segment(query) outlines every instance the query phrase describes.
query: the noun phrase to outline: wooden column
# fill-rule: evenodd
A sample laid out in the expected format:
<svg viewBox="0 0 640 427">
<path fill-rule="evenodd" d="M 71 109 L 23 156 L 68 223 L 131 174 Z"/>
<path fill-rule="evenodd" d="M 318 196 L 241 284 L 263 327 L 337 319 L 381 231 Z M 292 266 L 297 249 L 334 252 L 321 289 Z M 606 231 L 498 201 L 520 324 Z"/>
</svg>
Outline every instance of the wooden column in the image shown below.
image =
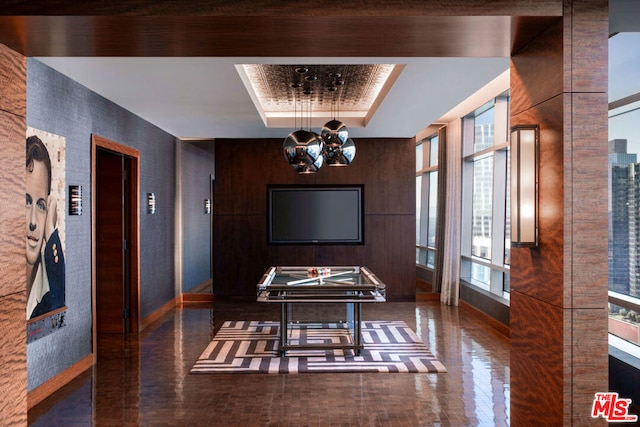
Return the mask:
<svg viewBox="0 0 640 427">
<path fill-rule="evenodd" d="M 26 248 L 25 195 L 25 149 L 26 127 L 26 58 L 2 45 L 0 45 L 0 189 L 0 246 L 2 253 L 2 273 L 0 277 L 0 357 L 2 368 L 0 379 L 0 426 L 27 426 L 26 326 L 26 267 L 25 252 Z"/>
<path fill-rule="evenodd" d="M 540 249 L 512 249 L 511 280 L 511 412 L 513 425 L 602 425 L 603 419 L 591 419 L 591 408 L 595 392 L 608 391 L 607 300 L 607 73 L 608 2 L 601 0 L 574 1 L 566 0 L 562 19 L 520 50 L 512 53 L 511 70 L 511 125 L 531 123 L 540 125 Z"/>
</svg>

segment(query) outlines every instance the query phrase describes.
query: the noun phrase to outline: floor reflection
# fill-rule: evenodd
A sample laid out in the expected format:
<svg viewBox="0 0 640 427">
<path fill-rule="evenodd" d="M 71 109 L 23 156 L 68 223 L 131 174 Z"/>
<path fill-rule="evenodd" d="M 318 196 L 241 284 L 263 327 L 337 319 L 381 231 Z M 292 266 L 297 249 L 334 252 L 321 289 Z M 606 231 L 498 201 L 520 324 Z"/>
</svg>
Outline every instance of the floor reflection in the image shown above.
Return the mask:
<svg viewBox="0 0 640 427">
<path fill-rule="evenodd" d="M 30 426 L 115 425 L 264 426 L 271 425 L 382 425 L 509 426 L 509 340 L 463 309 L 442 306 L 438 302 L 368 304 L 362 313 L 365 320 L 402 320 L 412 327 L 448 370 L 445 374 L 316 374 L 286 375 L 248 374 L 190 375 L 188 371 L 224 320 L 278 320 L 280 305 L 249 302 L 219 301 L 209 306 L 195 306 L 173 311 L 137 335 L 100 337 L 98 344 L 98 364 L 28 412 Z"/>
</svg>

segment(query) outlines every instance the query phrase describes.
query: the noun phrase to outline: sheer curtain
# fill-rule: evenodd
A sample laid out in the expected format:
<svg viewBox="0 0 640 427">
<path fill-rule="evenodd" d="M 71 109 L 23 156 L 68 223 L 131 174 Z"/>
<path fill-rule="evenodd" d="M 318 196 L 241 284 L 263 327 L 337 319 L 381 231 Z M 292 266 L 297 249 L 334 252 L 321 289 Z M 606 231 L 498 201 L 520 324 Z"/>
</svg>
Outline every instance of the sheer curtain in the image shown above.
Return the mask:
<svg viewBox="0 0 640 427">
<path fill-rule="evenodd" d="M 459 297 L 460 277 L 461 237 L 461 195 L 462 191 L 461 184 L 462 179 L 461 170 L 462 120 L 458 119 L 448 124 L 446 132 L 447 137 L 446 150 L 446 185 L 445 204 L 444 241 L 442 253 L 443 262 L 441 283 L 440 287 L 441 295 L 440 299 L 443 304 L 458 306 Z"/>
</svg>

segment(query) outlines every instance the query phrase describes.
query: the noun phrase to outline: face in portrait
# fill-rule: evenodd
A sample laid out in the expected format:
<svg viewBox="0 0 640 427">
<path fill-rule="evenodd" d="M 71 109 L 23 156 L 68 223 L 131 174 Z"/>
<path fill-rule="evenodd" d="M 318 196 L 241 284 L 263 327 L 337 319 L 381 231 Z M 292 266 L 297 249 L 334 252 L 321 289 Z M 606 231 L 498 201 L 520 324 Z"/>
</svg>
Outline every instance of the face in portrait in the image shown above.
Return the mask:
<svg viewBox="0 0 640 427">
<path fill-rule="evenodd" d="M 26 214 L 27 232 L 26 236 L 27 248 L 27 282 L 29 291 L 33 281 L 34 268 L 40 261 L 40 256 L 45 236 L 45 225 L 47 218 L 50 194 L 51 165 L 47 149 L 38 137 L 32 136 L 27 141 L 26 189 Z"/>
<path fill-rule="evenodd" d="M 27 318 L 33 318 L 64 305 L 64 259 L 56 228 L 57 218 L 57 210 L 55 198 L 51 196 L 51 162 L 47 148 L 37 136 L 31 136 L 27 138 L 26 151 L 26 232 L 27 292 L 28 296 L 27 307 Z"/>
</svg>

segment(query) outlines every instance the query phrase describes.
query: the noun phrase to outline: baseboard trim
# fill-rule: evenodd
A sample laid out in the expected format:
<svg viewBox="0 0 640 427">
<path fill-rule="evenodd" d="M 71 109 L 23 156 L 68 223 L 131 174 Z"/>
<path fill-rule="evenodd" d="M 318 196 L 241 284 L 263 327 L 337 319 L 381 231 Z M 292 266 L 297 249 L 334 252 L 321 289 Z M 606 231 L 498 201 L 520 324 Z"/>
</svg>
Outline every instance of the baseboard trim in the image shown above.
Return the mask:
<svg viewBox="0 0 640 427">
<path fill-rule="evenodd" d="M 93 366 L 95 362 L 94 354 L 90 354 L 59 374 L 45 382 L 31 391 L 27 393 L 27 408 L 30 409 L 51 395 L 85 371 Z"/>
<path fill-rule="evenodd" d="M 510 327 L 500 322 L 495 319 L 472 305 L 468 303 L 463 300 L 459 300 L 459 306 L 466 310 L 472 311 L 476 316 L 481 318 L 490 326 L 495 329 L 500 333 L 507 337 L 510 337 Z"/>
<path fill-rule="evenodd" d="M 416 295 L 416 301 L 439 301 L 441 296 L 441 294 L 440 293 L 430 292 L 417 292 Z"/>
<path fill-rule="evenodd" d="M 164 305 L 148 316 L 141 320 L 140 325 L 139 331 L 143 330 L 151 324 L 170 311 L 180 304 L 181 299 L 180 295 L 168 302 Z"/>
<path fill-rule="evenodd" d="M 203 304 L 210 303 L 214 302 L 215 298 L 214 299 L 214 294 L 210 293 L 182 293 L 181 296 L 181 304 Z"/>
</svg>

